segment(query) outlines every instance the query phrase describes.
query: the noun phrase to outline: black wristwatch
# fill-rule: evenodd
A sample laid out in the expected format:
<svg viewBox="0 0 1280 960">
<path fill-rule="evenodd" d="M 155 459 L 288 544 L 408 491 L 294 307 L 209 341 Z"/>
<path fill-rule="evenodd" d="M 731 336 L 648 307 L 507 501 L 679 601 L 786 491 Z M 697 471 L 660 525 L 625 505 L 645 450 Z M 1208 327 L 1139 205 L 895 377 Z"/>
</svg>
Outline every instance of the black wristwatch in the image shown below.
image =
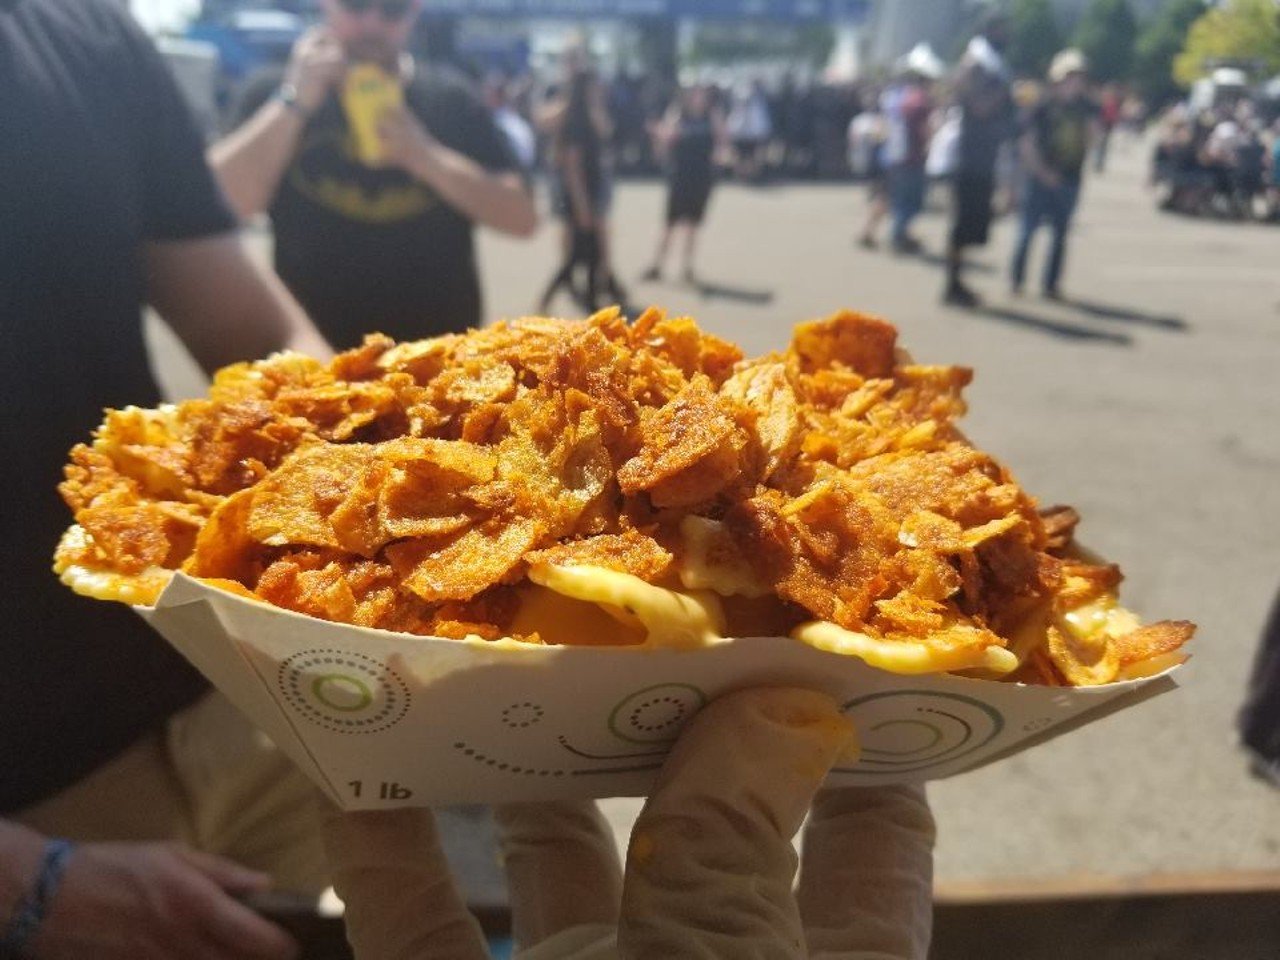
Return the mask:
<svg viewBox="0 0 1280 960">
<path fill-rule="evenodd" d="M 300 102 L 298 88 L 290 83 L 283 83 L 275 92 L 274 99 L 304 120 L 308 120 L 312 113 Z"/>
</svg>

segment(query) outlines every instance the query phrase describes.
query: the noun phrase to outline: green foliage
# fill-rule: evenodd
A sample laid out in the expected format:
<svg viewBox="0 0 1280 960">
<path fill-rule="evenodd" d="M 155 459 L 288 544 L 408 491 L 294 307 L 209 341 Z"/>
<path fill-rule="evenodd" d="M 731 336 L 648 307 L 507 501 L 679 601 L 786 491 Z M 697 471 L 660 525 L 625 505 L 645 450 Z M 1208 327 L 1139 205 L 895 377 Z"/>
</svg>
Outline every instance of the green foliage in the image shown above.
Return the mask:
<svg viewBox="0 0 1280 960">
<path fill-rule="evenodd" d="M 1088 58 L 1091 77 L 1101 81 L 1125 80 L 1129 77 L 1133 64 L 1135 43 L 1138 30 L 1136 20 L 1127 0 L 1090 0 L 1078 24 L 1074 42 Z"/>
<path fill-rule="evenodd" d="M 1184 48 L 1174 61 L 1174 77 L 1180 83 L 1187 86 L 1224 62 L 1235 62 L 1269 74 L 1280 71 L 1280 15 L 1273 0 L 1227 0 L 1222 5 L 1206 12 L 1191 25 Z"/>
<path fill-rule="evenodd" d="M 1052 58 L 1064 45 L 1062 37 L 1050 0 L 1010 0 L 1007 7 L 1010 24 L 1010 39 L 1006 55 L 1008 62 L 1015 73 L 1023 76 L 1043 78 Z"/>
<path fill-rule="evenodd" d="M 1165 0 L 1159 10 L 1142 29 L 1136 45 L 1133 78 L 1139 93 L 1154 107 L 1179 96 L 1180 88 L 1173 75 L 1173 61 L 1185 45 L 1189 28 L 1206 10 L 1205 0 Z"/>
</svg>

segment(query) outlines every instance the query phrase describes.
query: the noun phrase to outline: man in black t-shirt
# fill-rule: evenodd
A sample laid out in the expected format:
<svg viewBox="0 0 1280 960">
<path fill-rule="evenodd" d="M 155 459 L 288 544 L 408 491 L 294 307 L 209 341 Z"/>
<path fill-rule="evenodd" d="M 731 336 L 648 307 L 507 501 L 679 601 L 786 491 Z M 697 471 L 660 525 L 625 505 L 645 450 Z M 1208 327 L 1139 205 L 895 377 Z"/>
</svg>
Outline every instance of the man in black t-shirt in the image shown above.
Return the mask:
<svg viewBox="0 0 1280 960">
<path fill-rule="evenodd" d="M 1083 165 L 1095 136 L 1099 108 L 1086 96 L 1086 60 L 1080 51 L 1068 48 L 1055 56 L 1049 70 L 1050 89 L 1048 95 L 1031 112 L 1020 140 L 1021 155 L 1028 174 L 1021 204 L 1021 223 L 1011 267 L 1011 283 L 1014 294 L 1020 293 L 1024 282 L 1026 263 L 1031 238 L 1042 221 L 1048 221 L 1052 234 L 1052 243 L 1042 278 L 1044 296 L 1053 299 L 1060 298 L 1059 284 L 1065 253 L 1066 238 L 1079 195 Z"/>
<path fill-rule="evenodd" d="M 5 551 L 0 664 L 0 956 L 24 955 L 21 940 L 39 957 L 287 956 L 291 945 L 283 933 L 235 902 L 232 895 L 262 880 L 222 858 L 155 844 L 84 842 L 67 859 L 61 887 L 33 934 L 31 899 L 43 864 L 62 856 L 43 833 L 82 841 L 142 839 L 137 833 L 171 840 L 187 799 L 173 761 L 172 724 L 215 699 L 199 675 L 125 607 L 76 597 L 51 574 L 51 554 L 70 517 L 56 490 L 69 449 L 100 422 L 104 406 L 155 405 L 159 399 L 143 340 L 140 304 L 150 300 L 207 370 L 288 347 L 322 356 L 329 349 L 281 285 L 250 261 L 202 156 L 203 144 L 164 62 L 118 3 L 101 0 L 0 0 L 0 413 L 4 427 L 4 502 L 0 510 L 0 543 Z M 242 945 L 219 952 L 210 945 L 225 937 L 242 937 Z M 69 830 L 71 808 L 83 814 Z M 96 795 L 85 784 L 114 788 Z"/>
<path fill-rule="evenodd" d="M 471 227 L 475 222 L 517 235 L 529 235 L 536 226 L 535 210 L 510 148 L 478 96 L 461 79 L 415 61 L 405 50 L 421 0 L 323 0 L 324 24 L 300 39 L 283 74 L 266 74 L 247 89 L 241 106 L 242 126 L 212 148 L 210 160 L 232 204 L 243 218 L 267 212 L 274 226 L 276 270 L 325 334 L 337 347 L 355 346 L 367 332 L 381 331 L 397 339 L 415 339 L 480 324 L 481 302 Z M 403 87 L 403 105 L 389 109 L 379 126 L 382 159 L 363 163 L 340 95 L 350 65 L 375 63 Z"/>
</svg>

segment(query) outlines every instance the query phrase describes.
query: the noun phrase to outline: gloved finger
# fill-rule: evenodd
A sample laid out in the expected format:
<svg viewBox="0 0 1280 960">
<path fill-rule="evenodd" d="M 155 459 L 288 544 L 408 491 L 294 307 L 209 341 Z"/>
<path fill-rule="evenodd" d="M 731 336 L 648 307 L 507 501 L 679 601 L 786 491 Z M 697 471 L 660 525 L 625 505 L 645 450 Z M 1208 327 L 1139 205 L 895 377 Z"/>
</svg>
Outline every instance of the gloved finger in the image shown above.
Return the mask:
<svg viewBox="0 0 1280 960">
<path fill-rule="evenodd" d="M 323 816 L 322 831 L 336 892 L 344 902 L 347 936 L 357 960 L 485 960 L 489 956 L 481 930 L 455 889 L 446 860 L 440 846 L 434 817 L 429 810 L 419 809 L 341 813 L 331 808 Z"/>
<path fill-rule="evenodd" d="M 515 943 L 528 948 L 566 929 L 593 924 L 615 925 L 618 917 L 622 886 L 622 874 L 612 833 L 594 801 L 563 801 L 506 805 L 493 809 L 499 829 L 499 841 L 509 885 Z"/>
<path fill-rule="evenodd" d="M 816 797 L 802 841 L 801 875 L 797 895 L 811 956 L 912 960 L 927 957 L 932 923 L 932 854 L 936 828 L 921 784 L 825 790 Z"/>
<path fill-rule="evenodd" d="M 799 914 L 791 889 L 796 859 L 790 840 L 801 824 L 813 796 L 836 758 L 855 739 L 852 725 L 830 698 L 812 691 L 784 688 L 762 688 L 726 695 L 699 712 L 678 741 L 660 772 L 657 786 L 636 822 L 628 852 L 618 944 L 623 957 L 804 957 L 806 952 Z"/>
</svg>

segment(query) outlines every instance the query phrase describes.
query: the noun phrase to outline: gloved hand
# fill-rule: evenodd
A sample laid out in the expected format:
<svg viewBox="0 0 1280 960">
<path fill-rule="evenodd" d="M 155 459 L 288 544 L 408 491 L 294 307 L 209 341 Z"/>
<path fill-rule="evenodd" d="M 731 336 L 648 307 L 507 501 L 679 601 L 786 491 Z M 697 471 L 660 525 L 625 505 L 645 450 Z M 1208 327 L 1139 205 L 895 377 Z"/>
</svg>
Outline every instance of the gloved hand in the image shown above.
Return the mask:
<svg viewBox="0 0 1280 960">
<path fill-rule="evenodd" d="M 930 931 L 933 822 L 921 787 L 840 788 L 814 795 L 833 763 L 853 748 L 853 727 L 828 697 L 799 689 L 763 688 L 726 695 L 699 712 L 676 743 L 633 830 L 623 880 L 609 829 L 591 802 L 526 803 L 497 809 L 521 960 L 602 960 L 615 957 L 834 958 L 873 960 L 926 957 Z M 480 930 L 453 889 L 429 811 L 331 813 L 324 826 L 338 894 L 346 901 L 348 936 L 359 960 L 479 960 L 488 956 Z M 799 884 L 793 892 L 796 857 L 790 841 L 812 805 Z"/>
</svg>

